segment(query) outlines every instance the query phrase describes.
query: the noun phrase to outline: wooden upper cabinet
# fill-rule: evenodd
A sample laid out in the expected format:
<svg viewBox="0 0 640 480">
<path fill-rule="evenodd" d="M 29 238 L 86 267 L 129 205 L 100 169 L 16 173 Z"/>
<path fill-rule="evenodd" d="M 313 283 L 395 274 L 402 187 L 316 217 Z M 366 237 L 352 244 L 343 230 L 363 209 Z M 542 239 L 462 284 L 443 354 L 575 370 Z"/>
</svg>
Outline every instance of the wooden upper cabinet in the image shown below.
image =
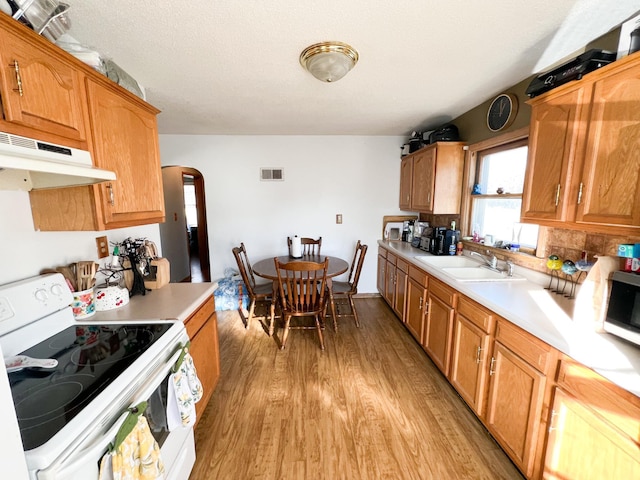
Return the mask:
<svg viewBox="0 0 640 480">
<path fill-rule="evenodd" d="M 116 175 L 115 181 L 86 186 L 56 189 L 32 190 L 30 196 L 34 225 L 37 230 L 52 231 L 86 230 L 95 231 L 153 223 L 164 222 L 164 202 L 156 120 L 157 109 L 105 79 L 100 81 L 87 78 L 87 88 L 91 125 L 91 137 L 90 148 L 95 166 L 114 171 Z"/>
<path fill-rule="evenodd" d="M 87 124 L 84 82 L 85 74 L 61 55 L 57 55 L 52 45 L 40 44 L 47 41 L 12 19 L 8 19 L 17 25 L 0 23 L 0 75 L 3 117 L 12 133 L 28 136 L 30 132 L 20 128 L 25 127 L 43 132 L 37 137 L 54 141 L 59 137 L 79 142 L 71 145 L 86 148 L 87 132 Z"/>
<path fill-rule="evenodd" d="M 589 231 L 626 235 L 640 234 L 640 155 L 640 117 L 636 114 L 640 109 L 640 53 L 635 53 L 588 74 L 578 82 L 571 82 L 531 100 L 532 110 L 529 143 L 529 158 L 522 204 L 522 221 Z"/>
<path fill-rule="evenodd" d="M 544 101 L 532 104 L 527 170 L 525 178 L 522 206 L 522 220 L 541 221 L 539 220 L 560 221 L 571 220 L 573 216 L 570 209 L 574 209 L 578 193 L 572 191 L 570 184 L 571 175 L 576 169 L 577 150 L 581 145 L 584 134 L 585 121 L 581 116 L 584 106 L 585 88 L 578 88 L 563 94 L 549 97 Z"/>
<path fill-rule="evenodd" d="M 456 214 L 460 212 L 464 159 L 463 142 L 440 142 L 423 148 L 416 152 L 402 159 L 401 168 L 400 209 L 435 214 Z"/>
<path fill-rule="evenodd" d="M 96 187 L 100 190 L 101 205 L 106 228 L 116 228 L 146 223 L 164 222 L 164 202 L 156 118 L 157 110 L 141 102 L 137 102 L 97 83 L 90 80 L 87 85 L 93 142 L 94 164 L 101 168 L 112 170 L 116 173 L 116 181 L 103 183 Z"/>
<path fill-rule="evenodd" d="M 576 222 L 580 224 L 595 224 L 629 226 L 640 232 L 640 114 L 640 59 L 593 83 L 593 105 L 590 112 L 584 168 L 582 178 L 582 197 L 577 209 Z"/>
<path fill-rule="evenodd" d="M 400 192 L 399 206 L 401 210 L 410 210 L 411 204 L 411 195 L 413 163 L 413 157 L 406 157 L 401 160 Z"/>
<path fill-rule="evenodd" d="M 413 158 L 413 166 L 412 189 L 411 208 L 416 211 L 425 212 L 431 212 L 433 209 L 433 197 L 435 185 L 434 183 L 436 170 L 436 151 L 432 148 L 424 149 L 416 153 Z"/>
</svg>

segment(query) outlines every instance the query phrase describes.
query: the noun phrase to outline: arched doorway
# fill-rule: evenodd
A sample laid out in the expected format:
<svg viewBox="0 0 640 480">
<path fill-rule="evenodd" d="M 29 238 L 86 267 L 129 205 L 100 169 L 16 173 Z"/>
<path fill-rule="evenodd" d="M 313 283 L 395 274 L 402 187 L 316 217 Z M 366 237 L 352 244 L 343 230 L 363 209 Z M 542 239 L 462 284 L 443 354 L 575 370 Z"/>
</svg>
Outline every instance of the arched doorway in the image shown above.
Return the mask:
<svg viewBox="0 0 640 480">
<path fill-rule="evenodd" d="M 171 282 L 210 282 L 210 265 L 204 184 L 204 179 L 201 173 L 194 168 L 178 166 L 162 167 L 166 222 L 160 225 L 160 233 L 163 256 L 169 260 L 171 267 Z"/>
</svg>

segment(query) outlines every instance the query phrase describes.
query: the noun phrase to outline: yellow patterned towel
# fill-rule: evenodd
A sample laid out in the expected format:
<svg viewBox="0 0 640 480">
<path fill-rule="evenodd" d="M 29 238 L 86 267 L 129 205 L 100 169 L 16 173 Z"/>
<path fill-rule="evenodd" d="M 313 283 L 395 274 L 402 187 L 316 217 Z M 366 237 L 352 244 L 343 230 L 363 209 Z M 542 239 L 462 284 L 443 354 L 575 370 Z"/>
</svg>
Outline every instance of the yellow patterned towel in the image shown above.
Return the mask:
<svg viewBox="0 0 640 480">
<path fill-rule="evenodd" d="M 167 406 L 167 423 L 170 431 L 178 427 L 187 427 L 192 426 L 195 422 L 196 417 L 195 408 L 195 403 L 199 401 L 203 394 L 203 389 L 197 374 L 193 360 L 190 354 L 186 353 L 183 360 L 178 369 L 169 379 Z"/>
<path fill-rule="evenodd" d="M 100 467 L 100 480 L 153 480 L 164 479 L 165 472 L 163 463 L 160 457 L 160 448 L 151 433 L 147 420 L 143 415 L 139 415 L 135 426 L 118 447 L 112 452 L 107 453 L 103 458 Z"/>
</svg>

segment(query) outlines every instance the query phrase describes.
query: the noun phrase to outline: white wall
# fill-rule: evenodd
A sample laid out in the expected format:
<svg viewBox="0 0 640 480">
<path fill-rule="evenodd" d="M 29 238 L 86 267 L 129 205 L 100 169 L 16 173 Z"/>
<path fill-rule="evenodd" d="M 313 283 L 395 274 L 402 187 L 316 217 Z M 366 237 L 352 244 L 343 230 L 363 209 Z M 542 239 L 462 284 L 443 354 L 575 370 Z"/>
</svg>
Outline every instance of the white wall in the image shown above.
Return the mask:
<svg viewBox="0 0 640 480">
<path fill-rule="evenodd" d="M 200 136 L 160 135 L 161 164 L 188 166 L 198 169 L 204 175 L 212 275 L 212 279 L 221 278 L 226 267 L 237 268 L 230 249 L 244 242 L 252 263 L 263 258 L 287 254 L 286 237 L 291 235 L 323 237 L 322 253 L 351 260 L 357 239 L 370 245 L 359 286 L 360 293 L 376 292 L 377 239 L 381 238 L 382 216 L 399 214 L 398 205 L 401 137 L 321 136 Z M 259 167 L 284 167 L 284 182 L 260 182 Z M 334 220 L 337 213 L 343 214 L 343 224 L 337 225 Z"/>
<path fill-rule="evenodd" d="M 160 245 L 159 229 L 157 224 L 138 227 L 112 230 L 104 232 L 39 232 L 34 229 L 28 193 L 23 191 L 8 191 L 0 190 L 0 285 L 39 274 L 42 268 L 52 268 L 82 260 L 98 260 L 95 240 L 97 236 L 107 235 L 109 241 L 121 241 L 128 237 L 145 237 Z"/>
<path fill-rule="evenodd" d="M 186 236 L 187 223 L 184 202 L 184 192 L 182 170 L 178 168 L 162 168 L 162 174 L 165 206 L 166 221 L 158 226 L 162 243 L 162 249 L 166 258 L 170 259 L 170 281 L 175 283 L 190 276 L 189 254 Z"/>
</svg>

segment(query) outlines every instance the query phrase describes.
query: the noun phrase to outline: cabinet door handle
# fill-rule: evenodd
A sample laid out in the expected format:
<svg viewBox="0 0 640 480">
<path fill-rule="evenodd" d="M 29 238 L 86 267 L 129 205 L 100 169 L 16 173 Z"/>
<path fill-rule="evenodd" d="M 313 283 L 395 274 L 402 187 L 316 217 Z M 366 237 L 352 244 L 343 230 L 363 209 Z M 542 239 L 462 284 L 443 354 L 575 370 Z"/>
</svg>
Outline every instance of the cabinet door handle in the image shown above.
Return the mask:
<svg viewBox="0 0 640 480">
<path fill-rule="evenodd" d="M 106 188 L 108 189 L 109 193 L 108 192 L 109 198 L 109 204 L 112 206 L 116 205 L 115 204 L 114 191 L 113 187 L 111 183 L 108 183 Z"/>
<path fill-rule="evenodd" d="M 420 297 L 419 302 L 419 310 L 421 310 L 423 306 L 423 297 Z"/>
<path fill-rule="evenodd" d="M 493 376 L 495 372 L 494 368 L 495 364 L 495 357 L 492 357 L 490 365 L 490 369 L 489 374 L 491 376 Z"/>
<path fill-rule="evenodd" d="M 10 66 L 14 67 L 15 70 L 16 80 L 18 88 L 13 90 L 18 92 L 21 98 L 23 95 L 23 89 L 20 71 L 18 61 L 14 60 L 13 64 L 10 64 Z"/>
<path fill-rule="evenodd" d="M 562 185 L 558 184 L 556 189 L 555 200 L 555 206 L 557 207 L 559 203 L 561 186 Z"/>
<path fill-rule="evenodd" d="M 582 181 L 579 185 L 579 189 L 577 201 L 577 204 L 580 205 L 581 203 L 583 192 L 583 184 Z"/>
<path fill-rule="evenodd" d="M 479 346 L 478 345 L 476 352 L 476 363 L 479 364 L 481 363 L 481 356 L 482 348 Z"/>
<path fill-rule="evenodd" d="M 555 418 L 558 414 L 559 413 L 554 410 L 552 410 L 551 417 L 549 424 L 549 428 L 548 429 L 549 433 L 557 429 L 554 426 L 553 427 Z"/>
</svg>

